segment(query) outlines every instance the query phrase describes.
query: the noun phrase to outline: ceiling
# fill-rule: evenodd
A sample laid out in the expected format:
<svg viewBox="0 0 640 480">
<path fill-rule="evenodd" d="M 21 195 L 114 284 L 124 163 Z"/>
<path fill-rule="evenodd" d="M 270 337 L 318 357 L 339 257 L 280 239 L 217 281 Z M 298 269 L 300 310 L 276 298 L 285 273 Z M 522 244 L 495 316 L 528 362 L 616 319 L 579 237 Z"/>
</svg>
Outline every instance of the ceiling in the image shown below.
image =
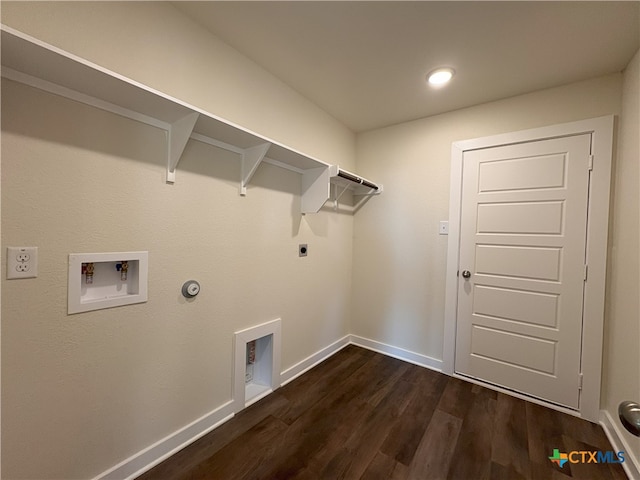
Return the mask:
<svg viewBox="0 0 640 480">
<path fill-rule="evenodd" d="M 180 2 L 173 5 L 353 130 L 359 132 L 623 70 L 640 46 L 640 2 L 544 1 L 461 2 L 457 1 L 320 1 L 256 2 L 236 1 Z M 454 67 L 456 74 L 451 84 L 437 90 L 426 85 L 425 75 L 438 66 Z"/>
</svg>

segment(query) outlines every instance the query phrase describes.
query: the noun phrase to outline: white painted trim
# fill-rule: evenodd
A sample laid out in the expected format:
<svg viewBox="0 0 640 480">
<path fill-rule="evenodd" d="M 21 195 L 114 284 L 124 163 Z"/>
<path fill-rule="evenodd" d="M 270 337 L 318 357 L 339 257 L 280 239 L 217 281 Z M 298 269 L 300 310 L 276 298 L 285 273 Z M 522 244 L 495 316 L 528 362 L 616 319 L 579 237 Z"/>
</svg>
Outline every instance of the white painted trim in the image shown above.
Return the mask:
<svg viewBox="0 0 640 480">
<path fill-rule="evenodd" d="M 97 476 L 94 480 L 120 479 L 133 479 L 157 465 L 166 459 L 216 428 L 233 417 L 233 401 L 229 401 L 214 410 L 139 452 Z"/>
<path fill-rule="evenodd" d="M 450 175 L 449 226 L 446 275 L 445 280 L 445 318 L 443 336 L 443 350 L 442 371 L 452 376 L 454 372 L 458 291 L 458 279 L 460 232 L 462 177 L 462 167 L 463 151 L 458 144 L 454 142 L 452 149 L 451 171 Z"/>
<path fill-rule="evenodd" d="M 348 335 L 327 346 L 282 372 L 280 378 L 280 384 L 283 386 L 305 373 L 309 370 L 330 357 L 345 347 L 350 344 L 350 336 Z"/>
<path fill-rule="evenodd" d="M 589 266 L 589 279 L 585 285 L 584 321 L 582 351 L 583 386 L 578 414 L 584 419 L 597 422 L 599 417 L 604 315 L 604 302 L 607 250 L 614 117 L 610 115 L 586 120 L 463 141 L 452 143 L 449 226 L 445 304 L 445 317 L 442 371 L 450 375 L 454 374 L 454 369 L 457 305 L 457 278 L 459 249 L 463 153 L 467 151 L 504 145 L 523 143 L 528 141 L 563 137 L 588 133 L 592 135 L 592 153 L 594 157 L 594 168 L 592 173 L 589 206 L 589 219 L 587 235 L 587 262 Z M 554 404 L 547 404 L 551 408 L 558 409 Z"/>
<path fill-rule="evenodd" d="M 129 252 L 107 252 L 75 254 L 71 252 L 68 257 L 68 298 L 67 305 L 69 315 L 102 309 L 148 302 L 148 251 L 131 251 Z M 123 282 L 117 277 L 118 287 L 122 286 L 125 294 L 101 299 L 93 298 L 84 302 L 82 298 L 82 265 L 86 263 L 121 262 L 120 261 L 138 262 L 135 270 L 131 274 L 132 267 L 127 281 Z M 136 293 L 128 293 L 130 291 Z"/>
<path fill-rule="evenodd" d="M 94 480 L 121 479 L 132 480 L 234 417 L 234 401 L 229 401 L 211 412 L 118 464 L 94 478 Z M 433 358 L 407 350 L 355 335 L 347 335 L 285 370 L 280 375 L 280 386 L 285 385 L 351 344 L 364 348 L 426 368 L 441 372 L 443 362 Z M 600 411 L 600 422 L 615 451 L 626 451 L 625 461 L 622 465 L 630 479 L 640 480 L 640 462 L 630 452 L 632 451 L 615 423 L 606 411 Z M 551 405 L 546 402 L 497 387 L 490 386 L 496 390 L 536 404 L 551 408 L 575 416 L 580 416 L 578 412 L 558 406 Z M 485 383 L 455 374 L 452 377 L 487 387 Z M 271 389 L 259 398 L 272 394 Z"/>
<path fill-rule="evenodd" d="M 271 375 L 271 392 L 280 387 L 281 351 L 281 319 L 279 318 L 271 321 L 235 332 L 234 337 L 234 373 L 233 377 L 234 395 L 234 412 L 238 412 L 244 409 L 247 405 L 245 396 L 246 390 L 245 378 L 246 368 L 246 344 L 251 341 L 255 340 L 268 336 L 272 336 L 272 345 L 271 358 L 272 362 Z"/>
<path fill-rule="evenodd" d="M 587 261 L 589 276 L 585 284 L 582 357 L 583 384 L 580 405 L 580 411 L 583 417 L 594 422 L 599 420 L 603 348 L 605 302 L 611 185 L 611 177 L 613 148 L 614 116 L 608 116 L 591 120 L 592 141 L 593 169 L 591 177 L 587 238 Z"/>
<path fill-rule="evenodd" d="M 118 479 L 132 480 L 144 473 L 224 423 L 234 417 L 234 401 L 230 400 L 216 409 L 146 448 L 95 477 L 94 480 L 107 480 Z M 281 385 L 288 383 L 350 344 L 348 335 L 303 360 L 280 374 Z M 272 388 L 254 400 L 257 401 L 273 392 Z M 267 328 L 272 327 L 268 321 Z M 251 328 L 239 333 L 253 330 Z"/>
<path fill-rule="evenodd" d="M 624 451 L 625 455 L 625 461 L 621 464 L 627 475 L 631 480 L 640 480 L 640 459 L 633 454 L 633 449 L 631 448 L 617 422 L 614 421 L 609 412 L 605 410 L 600 410 L 600 423 L 604 430 L 612 446 L 614 451 Z"/>
<path fill-rule="evenodd" d="M 350 335 L 350 343 L 360 347 L 364 348 L 423 367 L 436 371 L 442 372 L 442 361 L 414 352 L 362 337 L 354 335 Z"/>
</svg>

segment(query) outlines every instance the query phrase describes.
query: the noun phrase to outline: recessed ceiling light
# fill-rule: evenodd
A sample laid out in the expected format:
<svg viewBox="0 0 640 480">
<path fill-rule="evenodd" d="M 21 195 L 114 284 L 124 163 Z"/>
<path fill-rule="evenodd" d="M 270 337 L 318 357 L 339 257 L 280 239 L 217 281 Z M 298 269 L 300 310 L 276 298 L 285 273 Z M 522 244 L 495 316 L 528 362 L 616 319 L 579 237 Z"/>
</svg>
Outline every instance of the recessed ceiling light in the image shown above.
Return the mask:
<svg viewBox="0 0 640 480">
<path fill-rule="evenodd" d="M 453 76 L 455 72 L 452 68 L 439 68 L 429 73 L 428 77 L 428 83 L 433 86 L 442 86 L 446 84 L 450 81 Z"/>
</svg>

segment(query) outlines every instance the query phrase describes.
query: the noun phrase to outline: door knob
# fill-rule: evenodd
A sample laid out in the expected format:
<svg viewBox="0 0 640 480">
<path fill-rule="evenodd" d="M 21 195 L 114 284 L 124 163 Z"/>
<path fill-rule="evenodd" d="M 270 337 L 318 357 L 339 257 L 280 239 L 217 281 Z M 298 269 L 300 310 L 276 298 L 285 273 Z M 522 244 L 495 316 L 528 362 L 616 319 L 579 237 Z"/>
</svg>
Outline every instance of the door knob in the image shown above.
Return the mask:
<svg viewBox="0 0 640 480">
<path fill-rule="evenodd" d="M 463 270 L 462 273 L 463 278 L 468 279 L 471 277 L 471 272 L 467 270 Z"/>
<path fill-rule="evenodd" d="M 640 404 L 629 401 L 625 401 L 620 403 L 618 411 L 621 422 L 626 429 L 635 436 L 640 436 Z"/>
</svg>

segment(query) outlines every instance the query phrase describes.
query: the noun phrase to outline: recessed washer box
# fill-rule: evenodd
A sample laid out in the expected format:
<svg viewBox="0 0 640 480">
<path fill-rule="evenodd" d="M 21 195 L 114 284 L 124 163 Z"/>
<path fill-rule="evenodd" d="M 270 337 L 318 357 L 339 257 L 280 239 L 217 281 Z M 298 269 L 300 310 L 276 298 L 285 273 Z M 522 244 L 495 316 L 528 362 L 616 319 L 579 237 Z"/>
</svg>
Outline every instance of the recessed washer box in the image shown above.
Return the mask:
<svg viewBox="0 0 640 480">
<path fill-rule="evenodd" d="M 99 253 L 69 254 L 68 293 L 68 313 L 72 314 L 101 309 L 146 302 L 148 297 L 148 252 L 121 252 Z"/>
<path fill-rule="evenodd" d="M 234 334 L 235 343 L 234 354 L 235 358 L 234 389 L 234 408 L 236 413 L 254 403 L 269 394 L 280 386 L 281 342 L 281 318 L 239 331 Z M 251 342 L 255 342 L 253 355 L 248 354 L 249 346 Z M 253 356 L 252 362 L 248 361 L 250 356 Z"/>
</svg>

